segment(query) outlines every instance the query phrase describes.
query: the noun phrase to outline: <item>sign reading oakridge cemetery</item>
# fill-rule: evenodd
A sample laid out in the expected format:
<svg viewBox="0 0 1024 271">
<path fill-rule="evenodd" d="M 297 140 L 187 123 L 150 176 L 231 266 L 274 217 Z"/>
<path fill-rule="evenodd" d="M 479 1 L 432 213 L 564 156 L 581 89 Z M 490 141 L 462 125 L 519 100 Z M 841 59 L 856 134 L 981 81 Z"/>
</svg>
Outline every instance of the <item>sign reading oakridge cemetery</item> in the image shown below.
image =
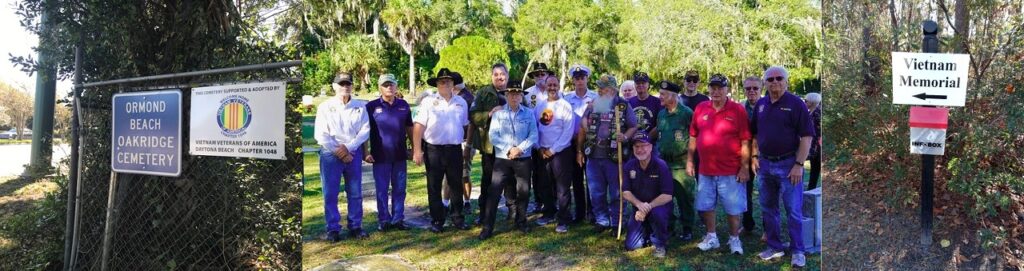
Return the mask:
<svg viewBox="0 0 1024 271">
<path fill-rule="evenodd" d="M 285 82 L 269 82 L 193 88 L 191 97 L 189 154 L 195 155 L 273 159 L 284 160 L 285 130 Z"/>
<path fill-rule="evenodd" d="M 114 94 L 112 101 L 112 149 L 111 167 L 113 171 L 118 172 L 165 176 L 179 176 L 181 171 L 181 94 L 180 90 L 158 91 L 126 93 Z"/>
<path fill-rule="evenodd" d="M 966 54 L 911 53 L 902 52 L 892 52 L 893 104 L 929 105 L 936 106 L 964 106 L 965 102 L 970 56 Z"/>
</svg>

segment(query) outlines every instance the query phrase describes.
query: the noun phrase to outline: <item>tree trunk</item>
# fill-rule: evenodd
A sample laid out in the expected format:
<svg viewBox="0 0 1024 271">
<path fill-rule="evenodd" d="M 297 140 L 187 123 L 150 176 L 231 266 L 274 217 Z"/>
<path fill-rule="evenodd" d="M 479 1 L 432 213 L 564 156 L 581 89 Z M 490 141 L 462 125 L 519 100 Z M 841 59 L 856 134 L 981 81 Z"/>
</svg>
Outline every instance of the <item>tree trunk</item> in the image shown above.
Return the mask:
<svg viewBox="0 0 1024 271">
<path fill-rule="evenodd" d="M 414 59 L 415 54 L 413 50 L 409 50 L 409 89 L 410 97 L 415 97 L 416 94 L 415 89 L 415 83 L 416 85 L 415 76 L 415 57 Z"/>
<path fill-rule="evenodd" d="M 969 10 L 967 7 L 967 0 L 957 0 L 955 4 L 955 34 L 954 53 L 966 53 L 967 49 L 967 43 L 970 36 L 969 34 L 970 24 L 970 17 Z"/>
<path fill-rule="evenodd" d="M 380 34 L 379 29 L 380 31 L 380 23 L 381 25 L 380 18 L 380 14 L 378 13 L 373 16 L 373 23 L 372 27 L 373 35 L 374 40 L 379 42 Z"/>
<path fill-rule="evenodd" d="M 567 55 L 566 50 L 560 46 L 559 63 L 562 74 L 563 79 L 560 80 L 560 89 L 565 89 L 564 87 L 569 79 L 570 81 L 571 76 L 568 72 Z"/>
<path fill-rule="evenodd" d="M 899 40 L 900 30 L 895 9 L 896 5 L 894 0 L 889 0 L 889 9 L 891 24 L 892 29 L 893 27 L 893 32 L 891 50 L 894 51 L 900 51 L 899 46 Z"/>
<path fill-rule="evenodd" d="M 861 56 L 863 60 L 860 62 L 864 64 L 863 83 L 868 96 L 872 96 L 875 91 L 875 81 L 872 75 L 873 59 L 871 55 L 872 35 L 872 29 L 873 25 L 868 14 L 872 12 L 870 9 L 870 4 L 866 3 L 863 9 L 861 9 L 862 44 L 861 49 L 862 47 Z"/>
</svg>

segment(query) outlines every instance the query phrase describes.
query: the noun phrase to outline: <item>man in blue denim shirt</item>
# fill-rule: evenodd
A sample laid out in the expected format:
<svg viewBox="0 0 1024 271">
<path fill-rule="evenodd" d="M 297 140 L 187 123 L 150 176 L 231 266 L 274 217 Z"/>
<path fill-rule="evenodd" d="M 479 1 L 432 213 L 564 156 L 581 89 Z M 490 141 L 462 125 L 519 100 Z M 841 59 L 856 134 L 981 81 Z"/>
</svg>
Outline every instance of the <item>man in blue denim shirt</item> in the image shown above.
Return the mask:
<svg viewBox="0 0 1024 271">
<path fill-rule="evenodd" d="M 531 158 L 531 151 L 538 141 L 538 133 L 537 120 L 532 109 L 522 106 L 523 92 L 522 88 L 510 87 L 506 93 L 507 103 L 499 110 L 492 115 L 490 128 L 488 133 L 494 148 L 495 160 L 491 186 L 489 187 L 491 195 L 499 195 L 506 183 L 515 181 L 517 199 L 528 199 L 533 166 Z M 497 207 L 498 197 L 494 196 L 487 199 L 486 208 L 482 215 L 484 225 L 478 238 L 484 240 L 492 237 Z M 517 200 L 515 206 L 515 227 L 524 233 L 529 231 L 526 221 L 526 214 L 527 200 Z"/>
</svg>

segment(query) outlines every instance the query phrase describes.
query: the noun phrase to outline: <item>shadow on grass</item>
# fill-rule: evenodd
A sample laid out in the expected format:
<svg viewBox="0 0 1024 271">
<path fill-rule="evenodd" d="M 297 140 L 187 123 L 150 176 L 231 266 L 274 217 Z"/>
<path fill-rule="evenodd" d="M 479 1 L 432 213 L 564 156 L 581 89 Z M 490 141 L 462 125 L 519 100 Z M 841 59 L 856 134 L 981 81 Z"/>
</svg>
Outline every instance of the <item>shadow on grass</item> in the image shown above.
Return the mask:
<svg viewBox="0 0 1024 271">
<path fill-rule="evenodd" d="M 13 196 L 19 190 L 33 184 L 37 181 L 30 178 L 20 177 L 11 177 L 10 179 L 2 181 L 0 184 L 0 197 Z"/>
<path fill-rule="evenodd" d="M 614 231 L 597 232 L 591 225 L 571 225 L 568 233 L 561 234 L 554 232 L 555 224 L 534 227 L 530 233 L 524 234 L 514 230 L 511 223 L 504 221 L 504 214 L 498 213 L 495 225 L 495 236 L 485 241 L 476 240 L 481 228 L 476 226 L 467 231 L 456 231 L 449 227 L 443 233 L 435 234 L 423 229 L 382 232 L 377 231 L 377 217 L 374 206 L 364 206 L 363 228 L 371 233 L 369 238 L 357 240 L 347 239 L 333 244 L 322 240 L 325 229 L 319 178 L 313 179 L 307 177 L 304 188 L 303 255 L 304 270 L 337 260 L 376 254 L 396 254 L 420 269 L 465 269 L 476 270 L 509 269 L 527 270 L 542 269 L 579 269 L 672 270 L 790 270 L 789 256 L 769 262 L 762 261 L 755 255 L 766 246 L 760 241 L 761 229 L 760 211 L 755 192 L 754 213 L 759 229 L 752 235 L 741 235 L 745 250 L 745 255 L 729 255 L 727 245 L 728 231 L 724 213 L 718 210 L 717 230 L 724 248 L 708 252 L 700 251 L 696 246 L 705 232 L 702 226 L 696 226 L 695 240 L 685 242 L 673 237 L 668 244 L 668 256 L 662 260 L 651 257 L 652 247 L 630 252 L 624 250 L 623 241 L 615 239 Z M 407 221 L 411 214 L 426 215 L 427 197 L 423 166 L 409 165 L 406 207 Z M 820 270 L 820 256 L 817 254 L 808 254 L 807 270 Z M 340 222 L 344 228 L 346 215 L 345 196 L 342 192 L 339 196 L 339 207 L 343 216 Z M 479 165 L 474 163 L 473 179 L 475 191 L 479 189 Z M 474 200 L 473 214 L 466 216 L 466 222 L 475 221 L 480 205 Z M 314 174 L 318 167 L 312 167 Z M 536 219 L 534 214 L 529 222 Z"/>
</svg>

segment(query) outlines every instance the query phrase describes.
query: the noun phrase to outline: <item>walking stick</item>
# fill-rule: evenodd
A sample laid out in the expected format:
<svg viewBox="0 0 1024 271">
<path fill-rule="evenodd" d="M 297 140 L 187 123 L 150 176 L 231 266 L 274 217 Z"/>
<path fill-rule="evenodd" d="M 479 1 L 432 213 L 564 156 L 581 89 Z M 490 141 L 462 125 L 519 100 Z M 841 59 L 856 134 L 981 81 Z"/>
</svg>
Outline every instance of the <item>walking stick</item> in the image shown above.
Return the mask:
<svg viewBox="0 0 1024 271">
<path fill-rule="evenodd" d="M 616 239 L 618 240 L 621 239 L 622 224 L 623 212 L 623 205 L 622 187 L 623 179 L 622 156 L 622 150 L 623 146 L 622 142 L 616 142 L 618 149 L 616 152 L 617 158 L 617 164 L 619 188 L 618 194 L 620 203 L 619 206 L 619 212 L 618 227 Z M 621 117 L 623 106 L 620 104 L 616 106 L 615 113 L 615 128 L 619 135 L 622 132 L 621 127 Z"/>
</svg>

